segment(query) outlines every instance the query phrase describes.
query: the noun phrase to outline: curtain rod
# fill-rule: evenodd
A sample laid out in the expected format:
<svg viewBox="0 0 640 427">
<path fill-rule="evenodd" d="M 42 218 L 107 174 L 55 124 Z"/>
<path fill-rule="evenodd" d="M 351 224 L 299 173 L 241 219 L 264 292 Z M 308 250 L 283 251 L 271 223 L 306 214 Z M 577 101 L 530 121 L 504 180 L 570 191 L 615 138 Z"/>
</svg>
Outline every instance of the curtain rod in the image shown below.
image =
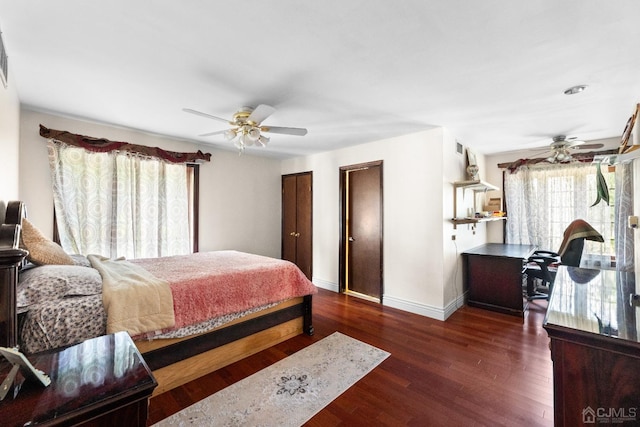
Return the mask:
<svg viewBox="0 0 640 427">
<path fill-rule="evenodd" d="M 498 168 L 503 169 L 508 169 L 513 173 L 519 168 L 523 166 L 535 165 L 540 163 L 547 162 L 547 158 L 538 158 L 528 159 L 519 159 L 515 161 L 506 163 L 501 163 L 497 164 Z M 618 150 L 612 149 L 613 150 L 596 151 L 584 153 L 580 153 L 572 154 L 571 157 L 581 163 L 588 163 L 593 162 L 595 156 L 600 155 L 607 155 L 616 154 Z M 548 163 L 549 165 L 553 165 L 553 163 Z M 562 165 L 567 163 L 558 163 Z"/>
<path fill-rule="evenodd" d="M 40 124 L 40 136 L 49 139 L 55 140 L 75 146 L 84 148 L 90 151 L 98 152 L 125 151 L 158 158 L 174 163 L 193 163 L 199 161 L 210 161 L 211 154 L 200 151 L 188 153 L 168 151 L 160 148 L 109 140 L 104 138 L 97 138 L 75 134 L 65 131 L 50 129 Z"/>
</svg>

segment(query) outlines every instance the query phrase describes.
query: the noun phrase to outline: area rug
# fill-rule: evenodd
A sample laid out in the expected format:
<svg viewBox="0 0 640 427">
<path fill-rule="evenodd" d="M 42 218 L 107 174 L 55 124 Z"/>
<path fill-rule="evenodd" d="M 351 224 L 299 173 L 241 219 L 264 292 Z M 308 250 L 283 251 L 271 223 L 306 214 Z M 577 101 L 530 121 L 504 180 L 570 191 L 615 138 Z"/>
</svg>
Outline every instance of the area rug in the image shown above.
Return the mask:
<svg viewBox="0 0 640 427">
<path fill-rule="evenodd" d="M 222 390 L 155 424 L 156 427 L 169 426 L 300 426 L 372 370 L 390 355 L 389 353 L 340 333 L 336 332 L 331 335 Z"/>
</svg>

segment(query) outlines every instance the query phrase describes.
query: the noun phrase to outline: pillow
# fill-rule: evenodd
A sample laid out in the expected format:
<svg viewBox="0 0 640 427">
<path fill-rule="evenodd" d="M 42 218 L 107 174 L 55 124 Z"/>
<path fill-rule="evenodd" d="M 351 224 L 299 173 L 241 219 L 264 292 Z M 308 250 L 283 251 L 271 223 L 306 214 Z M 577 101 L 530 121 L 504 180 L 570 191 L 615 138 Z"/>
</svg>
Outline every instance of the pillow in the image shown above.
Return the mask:
<svg viewBox="0 0 640 427">
<path fill-rule="evenodd" d="M 31 305 L 46 301 L 58 300 L 65 297 L 80 296 L 86 296 L 100 294 L 102 290 L 102 281 L 99 272 L 93 268 L 78 266 L 56 265 L 44 265 L 21 271 L 17 288 L 17 303 L 18 311 L 22 312 Z"/>
<path fill-rule="evenodd" d="M 29 251 L 27 259 L 35 264 L 42 265 L 75 265 L 74 261 L 62 248 L 62 247 L 46 237 L 24 217 L 22 220 L 22 230 L 21 237 L 24 248 Z"/>
<path fill-rule="evenodd" d="M 87 267 L 91 267 L 91 264 L 87 257 L 81 254 L 69 254 L 69 255 L 72 259 L 73 260 L 75 265 Z"/>
</svg>

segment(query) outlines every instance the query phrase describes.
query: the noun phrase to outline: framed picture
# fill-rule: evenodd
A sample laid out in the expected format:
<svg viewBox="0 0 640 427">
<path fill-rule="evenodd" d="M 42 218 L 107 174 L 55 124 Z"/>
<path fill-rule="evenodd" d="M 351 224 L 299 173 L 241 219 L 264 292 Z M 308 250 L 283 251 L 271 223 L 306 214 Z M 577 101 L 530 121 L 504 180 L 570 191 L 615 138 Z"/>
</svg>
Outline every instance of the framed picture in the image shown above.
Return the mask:
<svg viewBox="0 0 640 427">
<path fill-rule="evenodd" d="M 638 115 L 640 111 L 640 104 L 637 104 L 635 110 L 633 114 L 629 119 L 627 123 L 623 132 L 621 143 L 619 147 L 618 154 L 623 154 L 631 149 L 629 142 L 630 140 L 631 134 L 635 126 L 636 120 Z"/>
</svg>

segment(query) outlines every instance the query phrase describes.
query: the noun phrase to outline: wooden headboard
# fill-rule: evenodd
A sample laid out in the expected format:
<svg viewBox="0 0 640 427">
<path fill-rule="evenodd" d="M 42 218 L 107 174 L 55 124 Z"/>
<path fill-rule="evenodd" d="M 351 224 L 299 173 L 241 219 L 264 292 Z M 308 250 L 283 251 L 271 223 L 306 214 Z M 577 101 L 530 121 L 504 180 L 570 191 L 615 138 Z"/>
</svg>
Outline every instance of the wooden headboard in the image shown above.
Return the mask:
<svg viewBox="0 0 640 427">
<path fill-rule="evenodd" d="M 18 270 L 29 253 L 19 247 L 22 218 L 27 214 L 23 202 L 11 201 L 7 205 L 4 224 L 0 225 L 0 346 L 9 347 L 17 347 L 18 330 L 16 292 L 18 277 Z"/>
</svg>

